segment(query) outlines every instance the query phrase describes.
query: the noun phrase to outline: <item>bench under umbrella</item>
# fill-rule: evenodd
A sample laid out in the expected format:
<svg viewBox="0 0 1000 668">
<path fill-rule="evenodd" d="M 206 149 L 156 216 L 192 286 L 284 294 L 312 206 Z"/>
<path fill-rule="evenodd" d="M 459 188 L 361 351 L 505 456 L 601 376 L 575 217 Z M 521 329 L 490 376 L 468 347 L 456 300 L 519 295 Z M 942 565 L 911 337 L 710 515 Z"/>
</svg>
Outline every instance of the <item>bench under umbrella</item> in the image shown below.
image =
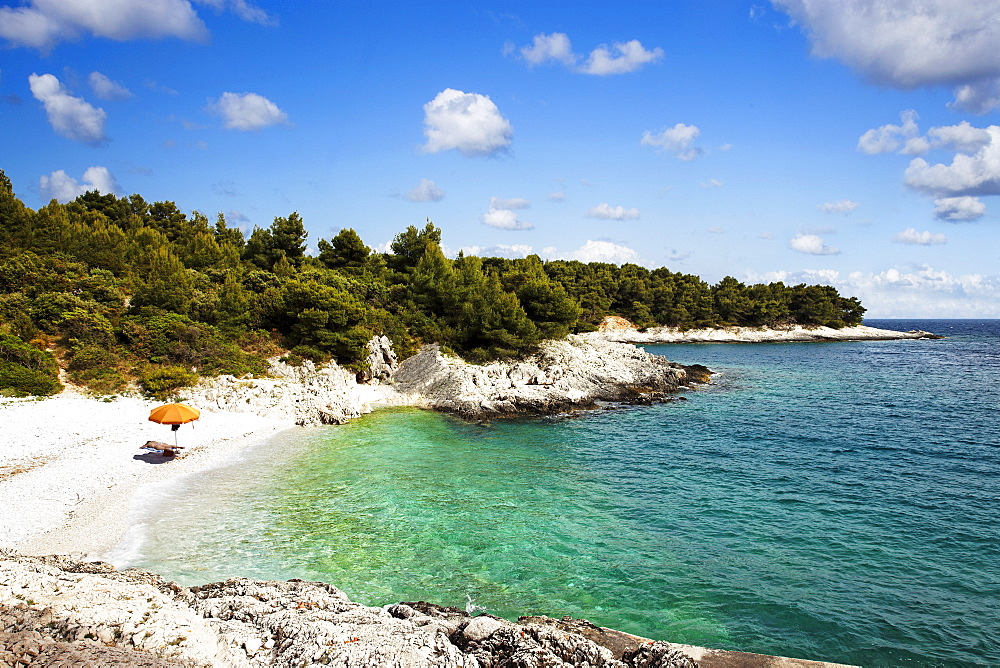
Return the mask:
<svg viewBox="0 0 1000 668">
<path fill-rule="evenodd" d="M 175 448 L 177 445 L 177 431 L 180 425 L 197 420 L 200 416 L 200 410 L 180 403 L 171 403 L 154 408 L 150 413 L 148 420 L 161 424 L 171 424 L 175 437 Z"/>
</svg>

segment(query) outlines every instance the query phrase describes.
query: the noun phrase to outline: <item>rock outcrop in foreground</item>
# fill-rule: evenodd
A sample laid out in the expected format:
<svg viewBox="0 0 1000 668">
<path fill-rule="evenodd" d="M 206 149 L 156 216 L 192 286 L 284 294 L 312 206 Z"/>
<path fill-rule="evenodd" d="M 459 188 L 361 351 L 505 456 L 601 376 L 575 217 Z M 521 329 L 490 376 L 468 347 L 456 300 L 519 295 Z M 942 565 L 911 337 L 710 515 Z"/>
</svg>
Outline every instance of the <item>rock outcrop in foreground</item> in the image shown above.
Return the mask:
<svg viewBox="0 0 1000 668">
<path fill-rule="evenodd" d="M 544 617 L 523 618 L 515 623 L 487 615 L 473 617 L 460 610 L 419 602 L 372 608 L 350 601 L 344 593 L 331 585 L 293 580 L 286 582 L 261 582 L 240 578 L 187 589 L 150 572 L 131 569 L 120 571 L 103 562 L 78 562 L 68 557 L 27 557 L 0 551 L 0 665 L 239 666 L 255 667 L 316 665 L 406 667 L 432 666 L 472 668 L 585 666 L 615 668 L 634 666 L 695 667 L 697 663 L 668 643 L 649 641 L 577 620 L 556 620 Z"/>
<path fill-rule="evenodd" d="M 404 361 L 392 376 L 391 383 L 398 392 L 420 398 L 419 402 L 433 408 L 471 417 L 483 417 L 522 414 L 544 414 L 594 407 L 601 402 L 648 403 L 667 400 L 669 395 L 694 383 L 707 381 L 711 371 L 699 365 L 683 366 L 629 345 L 571 335 L 564 339 L 543 342 L 538 353 L 517 362 L 471 365 L 456 357 L 443 355 L 437 345 L 425 346 L 418 354 Z"/>
</svg>

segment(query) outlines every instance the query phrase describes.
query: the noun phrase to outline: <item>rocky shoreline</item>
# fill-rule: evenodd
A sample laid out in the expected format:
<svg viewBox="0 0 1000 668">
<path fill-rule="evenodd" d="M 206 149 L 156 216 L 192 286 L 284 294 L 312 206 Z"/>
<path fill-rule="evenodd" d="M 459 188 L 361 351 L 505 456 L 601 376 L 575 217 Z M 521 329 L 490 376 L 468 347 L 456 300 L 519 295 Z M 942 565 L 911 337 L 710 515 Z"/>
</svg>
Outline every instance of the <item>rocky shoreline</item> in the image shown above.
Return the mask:
<svg viewBox="0 0 1000 668">
<path fill-rule="evenodd" d="M 327 665 L 344 666 L 493 668 L 589 666 L 593 668 L 666 667 L 685 668 L 740 665 L 817 667 L 831 664 L 704 649 L 645 639 L 569 618 L 521 617 L 516 623 L 486 614 L 474 616 L 455 608 L 446 608 L 421 601 L 374 607 L 352 602 L 344 593 L 329 584 L 302 581 L 262 582 L 240 578 L 188 588 L 166 580 L 154 573 L 133 569 L 119 571 L 104 562 L 87 562 L 64 556 L 29 557 L 0 549 L 0 665 L 232 666 L 245 667 Z"/>
<path fill-rule="evenodd" d="M 538 352 L 519 361 L 474 365 L 442 352 L 438 345 L 426 345 L 415 355 L 399 364 L 387 337 L 375 337 L 369 344 L 369 371 L 360 379 L 335 364 L 316 366 L 311 361 L 294 367 L 273 358 L 267 378 L 237 378 L 231 375 L 202 380 L 197 386 L 183 390 L 184 400 L 199 408 L 255 414 L 265 418 L 292 419 L 299 425 L 340 424 L 385 405 L 409 405 L 453 413 L 472 420 L 504 416 L 549 414 L 594 408 L 604 402 L 645 404 L 670 400 L 675 393 L 708 380 L 712 372 L 701 365 L 683 366 L 630 345 L 572 334 L 564 339 L 543 342 Z"/>
<path fill-rule="evenodd" d="M 497 362 L 482 366 L 468 364 L 456 357 L 443 355 L 437 345 L 426 346 L 416 355 L 403 362 L 391 377 L 392 386 L 402 394 L 418 397 L 425 406 L 471 418 L 477 418 L 529 414 L 550 414 L 597 407 L 600 402 L 627 403 L 649 403 L 668 400 L 670 395 L 695 384 L 707 382 L 711 371 L 700 365 L 684 366 L 631 346 L 572 335 L 564 339 L 544 342 L 537 354 L 516 362 L 504 363 Z"/>
<path fill-rule="evenodd" d="M 944 337 L 921 330 L 899 331 L 882 329 L 861 325 L 836 329 L 832 327 L 792 325 L 781 327 L 727 327 L 684 330 L 670 327 L 655 327 L 641 330 L 626 319 L 610 315 L 601 324 L 598 331 L 585 334 L 588 338 L 624 343 L 643 344 L 700 343 L 751 343 L 796 342 L 868 341 L 939 339 Z"/>
</svg>

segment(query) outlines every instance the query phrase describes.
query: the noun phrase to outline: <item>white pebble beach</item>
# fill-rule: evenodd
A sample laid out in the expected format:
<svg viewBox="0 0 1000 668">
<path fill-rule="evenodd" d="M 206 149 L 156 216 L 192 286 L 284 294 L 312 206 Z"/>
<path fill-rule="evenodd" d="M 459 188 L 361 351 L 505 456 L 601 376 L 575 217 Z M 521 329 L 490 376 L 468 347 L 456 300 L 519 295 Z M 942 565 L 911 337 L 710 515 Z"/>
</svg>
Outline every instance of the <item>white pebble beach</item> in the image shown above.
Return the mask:
<svg viewBox="0 0 1000 668">
<path fill-rule="evenodd" d="M 106 401 L 68 392 L 46 399 L 0 399 L 0 548 L 12 548 L 24 554 L 76 554 L 92 560 L 102 559 L 122 540 L 128 528 L 130 509 L 144 486 L 223 465 L 279 431 L 295 427 L 294 418 L 276 419 L 245 413 L 203 410 L 199 420 L 181 426 L 176 435 L 183 448 L 175 458 L 140 449 L 149 440 L 174 443 L 171 427 L 147 420 L 151 409 L 164 402 L 121 397 Z"/>
</svg>

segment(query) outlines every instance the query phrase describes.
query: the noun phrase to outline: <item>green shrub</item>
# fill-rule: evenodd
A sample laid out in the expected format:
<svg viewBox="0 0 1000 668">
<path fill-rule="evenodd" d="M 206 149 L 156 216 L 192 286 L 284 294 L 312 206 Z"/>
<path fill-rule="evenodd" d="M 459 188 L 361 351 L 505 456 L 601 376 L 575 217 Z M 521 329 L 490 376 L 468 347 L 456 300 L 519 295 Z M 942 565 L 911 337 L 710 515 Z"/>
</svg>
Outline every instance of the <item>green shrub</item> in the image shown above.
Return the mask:
<svg viewBox="0 0 1000 668">
<path fill-rule="evenodd" d="M 301 366 L 305 362 L 305 358 L 293 352 L 290 352 L 282 357 L 278 360 L 290 366 L 296 367 Z"/>
<path fill-rule="evenodd" d="M 199 376 L 180 367 L 159 367 L 148 370 L 140 375 L 138 381 L 144 392 L 155 399 L 165 401 L 179 389 L 193 385 L 198 382 Z"/>
<path fill-rule="evenodd" d="M 74 382 L 84 386 L 93 393 L 99 395 L 106 395 L 119 394 L 126 389 L 128 382 L 124 375 L 118 369 L 96 368 L 88 370 L 71 373 L 70 377 Z"/>
<path fill-rule="evenodd" d="M 175 314 L 160 314 L 149 316 L 133 316 L 123 319 L 120 332 L 127 345 L 140 357 L 151 363 L 197 369 L 203 375 L 231 374 L 238 376 L 250 374 L 259 375 L 266 372 L 266 362 L 261 356 L 245 352 L 225 334 L 214 327 L 193 321 L 186 316 Z M 248 337 L 252 344 L 264 345 L 268 337 L 259 335 Z"/>
<path fill-rule="evenodd" d="M 124 352 L 117 348 L 81 343 L 76 341 L 70 353 L 67 369 L 73 382 L 84 386 L 96 394 L 117 394 L 126 389 L 127 381 L 121 369 L 125 362 L 123 358 Z"/>
<path fill-rule="evenodd" d="M 70 340 L 75 339 L 82 342 L 88 342 L 104 346 L 111 345 L 115 339 L 112 325 L 104 315 L 86 310 L 82 308 L 76 307 L 63 313 L 57 326 Z"/>
<path fill-rule="evenodd" d="M 7 334 L 0 334 L 0 393 L 9 396 L 48 396 L 61 392 L 62 386 L 58 379 L 58 366 L 52 354 L 35 348 L 15 336 Z"/>
<path fill-rule="evenodd" d="M 318 364 L 326 363 L 332 359 L 330 355 L 314 347 L 306 345 L 298 345 L 290 351 L 290 354 L 304 359 L 308 359 Z"/>
</svg>

